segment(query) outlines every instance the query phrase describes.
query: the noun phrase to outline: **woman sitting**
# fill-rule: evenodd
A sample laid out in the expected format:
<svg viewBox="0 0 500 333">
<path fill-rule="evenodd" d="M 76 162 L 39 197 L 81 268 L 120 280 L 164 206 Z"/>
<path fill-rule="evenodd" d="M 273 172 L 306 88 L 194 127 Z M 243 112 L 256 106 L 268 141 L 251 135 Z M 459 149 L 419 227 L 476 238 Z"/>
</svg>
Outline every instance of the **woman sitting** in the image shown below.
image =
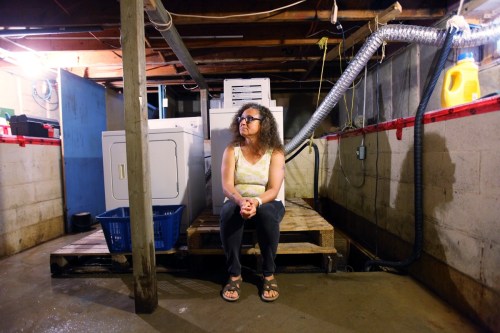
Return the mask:
<svg viewBox="0 0 500 333">
<path fill-rule="evenodd" d="M 222 292 L 222 297 L 228 301 L 235 301 L 239 299 L 242 280 L 241 273 L 240 252 L 244 227 L 248 224 L 252 224 L 256 229 L 260 249 L 263 262 L 263 283 L 261 295 L 261 299 L 265 301 L 275 301 L 279 296 L 279 289 L 274 275 L 275 269 L 275 260 L 280 234 L 279 225 L 285 213 L 284 203 L 276 199 L 284 179 L 285 171 L 285 158 L 283 145 L 279 136 L 277 124 L 270 110 L 258 104 L 251 103 L 241 107 L 234 117 L 231 126 L 233 137 L 232 141 L 224 151 L 221 169 L 223 191 L 226 197 L 220 213 L 220 231 L 223 249 L 225 253 L 229 279 Z"/>
</svg>

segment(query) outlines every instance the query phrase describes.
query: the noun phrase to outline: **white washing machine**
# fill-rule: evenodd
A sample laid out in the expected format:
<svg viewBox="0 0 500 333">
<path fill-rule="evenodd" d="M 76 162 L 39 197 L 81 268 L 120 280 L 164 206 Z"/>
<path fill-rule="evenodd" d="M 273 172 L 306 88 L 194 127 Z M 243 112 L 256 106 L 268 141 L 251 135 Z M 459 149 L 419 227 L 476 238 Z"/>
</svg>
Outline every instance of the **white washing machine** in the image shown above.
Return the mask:
<svg viewBox="0 0 500 333">
<path fill-rule="evenodd" d="M 182 204 L 186 206 L 184 210 L 181 225 L 181 232 L 185 232 L 188 226 L 206 206 L 204 159 L 202 126 L 198 127 L 187 126 L 183 127 L 175 127 L 176 122 L 166 122 L 160 121 L 149 124 L 149 144 L 150 166 L 152 201 L 153 205 L 175 205 Z M 102 133 L 103 159 L 105 188 L 106 210 L 129 206 L 128 193 L 127 166 L 125 131 L 107 131 Z M 170 128 L 163 128 L 163 126 L 174 126 Z"/>
<path fill-rule="evenodd" d="M 238 108 L 224 108 L 220 109 L 209 109 L 211 150 L 212 198 L 212 208 L 214 214 L 219 215 L 225 197 L 222 190 L 221 177 L 221 163 L 224 150 L 231 140 L 231 134 L 229 129 L 232 119 Z M 283 107 L 275 107 L 268 107 L 277 121 L 278 128 L 282 141 L 284 137 L 283 120 Z M 281 200 L 284 205 L 285 201 L 284 180 L 277 198 Z"/>
</svg>

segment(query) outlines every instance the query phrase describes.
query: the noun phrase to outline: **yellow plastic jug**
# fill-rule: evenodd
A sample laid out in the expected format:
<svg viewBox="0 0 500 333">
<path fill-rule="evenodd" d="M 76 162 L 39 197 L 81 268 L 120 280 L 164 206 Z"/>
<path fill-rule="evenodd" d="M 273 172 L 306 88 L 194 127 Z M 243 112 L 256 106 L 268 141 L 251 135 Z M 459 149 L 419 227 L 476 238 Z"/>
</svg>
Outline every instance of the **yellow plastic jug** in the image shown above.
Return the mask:
<svg viewBox="0 0 500 333">
<path fill-rule="evenodd" d="M 478 75 L 478 66 L 474 63 L 473 53 L 463 53 L 458 56 L 456 65 L 447 70 L 443 83 L 441 98 L 441 106 L 445 108 L 470 102 L 479 98 L 480 96 L 480 89 Z"/>
</svg>

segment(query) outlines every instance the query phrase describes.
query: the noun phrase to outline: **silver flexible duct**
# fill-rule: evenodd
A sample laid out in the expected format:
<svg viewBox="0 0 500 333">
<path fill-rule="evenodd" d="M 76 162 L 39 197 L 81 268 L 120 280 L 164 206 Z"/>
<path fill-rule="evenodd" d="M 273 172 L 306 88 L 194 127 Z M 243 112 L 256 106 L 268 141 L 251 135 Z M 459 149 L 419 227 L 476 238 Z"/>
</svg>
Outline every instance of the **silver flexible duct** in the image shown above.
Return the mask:
<svg viewBox="0 0 500 333">
<path fill-rule="evenodd" d="M 387 25 L 380 28 L 370 36 L 343 73 L 342 75 L 314 113 L 310 119 L 293 139 L 285 145 L 285 155 L 293 151 L 309 138 L 314 131 L 335 106 L 348 88 L 352 83 L 360 72 L 384 41 L 399 42 L 406 42 L 437 46 L 441 46 L 446 38 L 446 30 L 429 27 L 412 26 L 404 25 Z M 500 37 L 500 23 L 497 23 L 473 29 L 470 36 L 456 35 L 453 40 L 453 47 L 458 48 L 473 47 L 492 42 Z"/>
</svg>

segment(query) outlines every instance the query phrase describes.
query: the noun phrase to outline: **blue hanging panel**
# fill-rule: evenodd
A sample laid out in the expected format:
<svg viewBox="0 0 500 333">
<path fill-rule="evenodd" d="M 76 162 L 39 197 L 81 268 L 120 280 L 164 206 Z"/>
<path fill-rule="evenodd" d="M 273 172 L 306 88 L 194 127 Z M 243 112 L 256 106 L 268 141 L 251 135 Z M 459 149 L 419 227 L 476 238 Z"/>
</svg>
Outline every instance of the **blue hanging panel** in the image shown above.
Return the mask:
<svg viewBox="0 0 500 333">
<path fill-rule="evenodd" d="M 105 88 L 89 80 L 80 77 L 61 69 L 60 75 L 62 146 L 64 165 L 65 205 L 65 220 L 66 232 L 72 232 L 76 229 L 72 222 L 72 215 L 83 212 L 90 212 L 92 219 L 105 211 L 105 201 L 102 152 L 101 133 L 106 130 L 106 109 Z"/>
</svg>

